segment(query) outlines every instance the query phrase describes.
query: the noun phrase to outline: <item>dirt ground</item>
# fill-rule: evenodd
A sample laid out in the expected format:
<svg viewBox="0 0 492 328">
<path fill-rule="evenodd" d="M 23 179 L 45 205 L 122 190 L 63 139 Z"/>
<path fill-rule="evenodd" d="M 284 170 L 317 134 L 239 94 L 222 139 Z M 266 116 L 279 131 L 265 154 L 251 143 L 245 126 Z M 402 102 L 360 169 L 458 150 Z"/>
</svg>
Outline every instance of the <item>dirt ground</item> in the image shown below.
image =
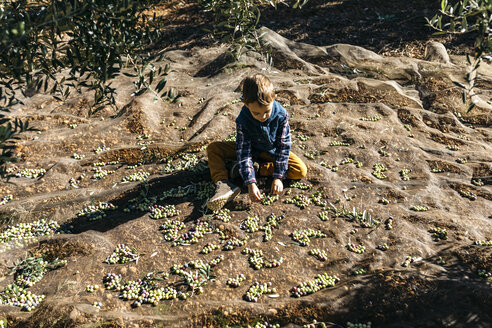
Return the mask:
<svg viewBox="0 0 492 328">
<path fill-rule="evenodd" d="M 0 183 L 0 197 L 11 195 L 13 199 L 0 206 L 0 292 L 15 280 L 8 270 L 30 255 L 50 261 L 67 260 L 64 266 L 45 273 L 43 278 L 27 290 L 47 297 L 30 312 L 7 304 L 0 305 L 0 319 L 6 319 L 11 327 L 215 327 L 278 324 L 282 327 L 322 327 L 349 327 L 349 323 L 372 323 L 372 327 L 492 327 L 492 178 L 492 129 L 491 100 L 492 66 L 483 63 L 479 87 L 481 102 L 469 114 L 453 81 L 462 81 L 467 71 L 463 56 L 472 47 L 472 38 L 434 37 L 422 18 L 432 16 L 439 4 L 431 1 L 346 1 L 310 1 L 301 11 L 282 7 L 264 10 L 260 23 L 273 47 L 274 67 L 268 67 L 260 55 L 252 53 L 235 62 L 224 61 L 225 46 L 207 36 L 203 30 L 211 19 L 199 11 L 197 2 L 173 1 L 155 10 L 169 21 L 159 48 L 166 49 L 162 65 L 172 65 L 166 87 L 174 87 L 181 96 L 177 103 L 153 101 L 151 94 L 130 98 L 133 85 L 130 77 L 120 77 L 112 84 L 118 89 L 118 113 L 109 108 L 92 117 L 87 117 L 90 95 L 80 95 L 62 103 L 42 94 L 33 96 L 11 114 L 34 125 L 40 131 L 24 133 L 16 144 L 17 166 L 11 165 L 11 178 Z M 268 75 L 276 86 L 277 100 L 289 111 L 293 150 L 308 164 L 308 177 L 298 183 L 286 180 L 284 193 L 269 203 L 251 203 L 244 187 L 241 194 L 226 207 L 229 217 L 225 219 L 206 210 L 204 204 L 213 192 L 204 147 L 214 140 L 233 140 L 234 120 L 241 110 L 240 83 L 245 76 L 260 71 Z M 175 291 L 182 296 L 149 304 L 124 299 L 123 292 L 105 287 L 105 276 L 112 273 L 137 286 L 150 274 L 149 290 Z M 7 230 L 40 220 L 55 221 L 60 226 L 56 234 L 4 242 Z M 450 52 L 450 64 L 423 60 L 428 40 L 440 40 Z M 337 283 L 296 298 L 296 288 L 326 273 Z M 129 246 L 139 259 L 119 265 L 104 262 L 121 243 Z M 257 282 L 275 290 L 253 302 L 247 301 L 247 291 Z M 320 238 L 297 239 L 295 232 L 317 230 Z M 243 274 L 245 279 L 238 288 L 229 287 L 227 280 Z M 22 169 L 45 169 L 43 174 L 31 179 Z M 107 204 L 115 207 L 90 214 L 91 206 Z M 227 242 L 238 239 L 246 244 L 226 251 Z M 270 180 L 261 177 L 260 186 L 266 193 Z M 214 244 L 219 248 L 203 255 L 204 247 Z M 210 265 L 210 271 L 200 271 L 199 260 Z M 169 217 L 155 217 L 156 205 Z M 279 219 L 278 225 L 267 224 L 272 214 Z M 327 254 L 319 259 L 311 254 L 316 249 Z M 259 230 L 246 226 L 256 218 Z M 261 254 L 256 259 L 245 249 Z M 87 290 L 96 284 L 101 287 L 93 292 Z"/>
</svg>

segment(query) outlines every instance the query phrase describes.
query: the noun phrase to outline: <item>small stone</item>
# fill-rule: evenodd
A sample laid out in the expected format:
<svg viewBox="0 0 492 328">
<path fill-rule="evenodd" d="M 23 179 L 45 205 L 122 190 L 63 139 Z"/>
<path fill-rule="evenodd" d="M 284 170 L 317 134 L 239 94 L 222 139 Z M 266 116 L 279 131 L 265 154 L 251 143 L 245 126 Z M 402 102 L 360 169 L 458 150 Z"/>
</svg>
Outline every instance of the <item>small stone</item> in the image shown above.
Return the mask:
<svg viewBox="0 0 492 328">
<path fill-rule="evenodd" d="M 81 312 L 74 308 L 73 309 L 70 313 L 69 315 L 70 319 L 75 320 L 77 320 L 77 318 L 80 318 Z"/>
<path fill-rule="evenodd" d="M 430 61 L 448 64 L 450 63 L 450 59 L 446 49 L 444 45 L 440 42 L 432 41 L 427 44 L 425 51 L 425 60 Z"/>
</svg>

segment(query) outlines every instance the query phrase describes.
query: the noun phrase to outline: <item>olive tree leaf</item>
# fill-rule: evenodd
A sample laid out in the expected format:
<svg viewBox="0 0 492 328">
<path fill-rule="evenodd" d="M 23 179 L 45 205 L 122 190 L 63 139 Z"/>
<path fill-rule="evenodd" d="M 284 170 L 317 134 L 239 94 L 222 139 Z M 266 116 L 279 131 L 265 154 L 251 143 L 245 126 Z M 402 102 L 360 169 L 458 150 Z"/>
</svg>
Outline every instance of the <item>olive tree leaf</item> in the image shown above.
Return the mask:
<svg viewBox="0 0 492 328">
<path fill-rule="evenodd" d="M 466 89 L 466 86 L 463 84 L 457 81 L 452 81 L 452 83 L 459 87 L 463 89 Z"/>
</svg>

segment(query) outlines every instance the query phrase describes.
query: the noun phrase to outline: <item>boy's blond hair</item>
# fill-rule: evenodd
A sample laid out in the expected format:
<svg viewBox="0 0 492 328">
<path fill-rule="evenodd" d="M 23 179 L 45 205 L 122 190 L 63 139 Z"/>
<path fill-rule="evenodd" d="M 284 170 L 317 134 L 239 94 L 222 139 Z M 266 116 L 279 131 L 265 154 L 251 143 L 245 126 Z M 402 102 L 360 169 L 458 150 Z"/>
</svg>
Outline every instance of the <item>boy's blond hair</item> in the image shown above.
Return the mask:
<svg viewBox="0 0 492 328">
<path fill-rule="evenodd" d="M 269 105 L 275 98 L 275 93 L 273 85 L 271 81 L 263 74 L 258 73 L 251 76 L 247 77 L 243 80 L 243 85 L 242 90 L 243 94 L 242 99 L 246 104 L 255 102 L 255 101 L 262 105 Z"/>
</svg>

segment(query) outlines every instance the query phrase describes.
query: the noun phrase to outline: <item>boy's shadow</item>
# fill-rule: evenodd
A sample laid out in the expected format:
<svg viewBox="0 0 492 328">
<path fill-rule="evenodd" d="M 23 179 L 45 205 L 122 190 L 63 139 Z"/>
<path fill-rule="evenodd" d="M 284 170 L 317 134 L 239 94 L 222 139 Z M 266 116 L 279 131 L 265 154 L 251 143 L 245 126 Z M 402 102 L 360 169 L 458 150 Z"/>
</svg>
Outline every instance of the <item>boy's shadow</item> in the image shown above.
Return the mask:
<svg viewBox="0 0 492 328">
<path fill-rule="evenodd" d="M 123 210 L 130 205 L 139 205 L 138 202 L 129 202 L 143 195 L 140 202 L 146 198 L 157 197 L 156 205 L 176 205 L 189 202 L 192 207 L 192 212 L 181 220 L 185 223 L 192 222 L 212 212 L 206 208 L 207 198 L 201 199 L 197 199 L 197 192 L 200 184 L 210 183 L 210 198 L 216 190 L 211 180 L 209 170 L 198 171 L 200 172 L 182 171 L 176 172 L 165 176 L 152 179 L 144 183 L 139 184 L 108 201 L 106 201 L 118 207 L 114 210 L 110 210 L 104 211 L 105 217 L 95 220 L 91 220 L 86 216 L 75 217 L 68 221 L 61 229 L 76 234 L 91 230 L 102 232 L 109 231 L 122 224 L 146 215 L 149 211 L 146 208 L 143 212 L 135 208 L 129 212 Z M 243 196 L 249 192 L 240 175 L 230 181 L 241 189 L 242 197 L 226 205 L 226 208 L 242 208 L 247 209 L 251 205 L 248 197 Z M 164 191 L 168 191 L 174 188 L 187 186 L 188 185 L 193 185 L 198 188 L 193 192 L 188 195 L 177 197 L 170 197 L 160 201 L 159 199 Z M 272 181 L 272 177 L 258 177 L 257 179 L 260 190 L 268 194 L 270 185 Z M 233 163 L 227 163 L 228 171 Z"/>
<path fill-rule="evenodd" d="M 90 230 L 105 232 L 111 230 L 120 225 L 148 214 L 148 210 L 142 211 L 134 209 L 129 212 L 123 210 L 130 205 L 139 205 L 138 202 L 129 202 L 132 200 L 144 194 L 140 201 L 144 201 L 144 197 L 146 198 L 157 197 L 156 205 L 177 205 L 186 202 L 190 202 L 193 209 L 191 213 L 182 221 L 187 222 L 193 221 L 203 216 L 203 210 L 207 199 L 198 200 L 196 192 L 180 197 L 170 197 L 160 201 L 159 199 L 164 191 L 168 191 L 179 186 L 184 187 L 188 185 L 192 185 L 197 186 L 198 183 L 211 183 L 209 171 L 207 170 L 198 172 L 180 171 L 166 176 L 153 179 L 139 184 L 120 195 L 106 202 L 108 202 L 118 207 L 114 210 L 104 211 L 105 217 L 92 221 L 86 216 L 75 217 L 64 225 L 62 228 L 68 230 L 72 233 L 77 234 Z M 210 187 L 214 190 L 214 186 Z"/>
</svg>

